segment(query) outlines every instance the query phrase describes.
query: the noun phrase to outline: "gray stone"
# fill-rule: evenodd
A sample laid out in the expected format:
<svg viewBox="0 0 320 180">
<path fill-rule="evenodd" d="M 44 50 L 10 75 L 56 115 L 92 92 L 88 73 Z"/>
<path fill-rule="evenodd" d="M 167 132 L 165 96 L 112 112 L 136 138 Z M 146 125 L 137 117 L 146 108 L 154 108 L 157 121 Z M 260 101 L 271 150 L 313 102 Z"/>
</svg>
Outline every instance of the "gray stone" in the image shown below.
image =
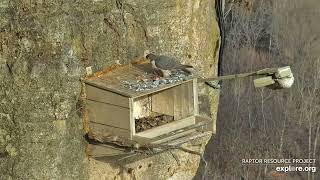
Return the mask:
<svg viewBox="0 0 320 180">
<path fill-rule="evenodd" d="M 110 167 L 107 179 L 113 174 L 119 179 L 121 175 L 119 168 L 106 165 L 99 166 L 87 160 L 85 153 L 85 142 L 83 137 L 80 96 L 81 85 L 79 79 L 85 75 L 85 67 L 92 66 L 96 71 L 112 64 L 118 59 L 123 64 L 142 56 L 146 49 L 158 54 L 172 55 L 185 64 L 192 64 L 204 76 L 216 75 L 217 53 L 219 46 L 219 33 L 215 16 L 214 1 L 210 0 L 162 0 L 158 1 L 136 0 L 110 0 L 76 1 L 49 0 L 25 1 L 11 0 L 13 1 L 1 1 L 0 6 L 0 139 L 0 179 L 85 179 L 99 177 L 100 168 Z M 158 174 L 160 179 L 166 178 L 170 176 L 184 178 L 184 172 L 192 177 L 197 169 L 199 162 L 199 157 L 193 156 L 181 162 L 179 173 L 175 174 L 176 168 L 168 169 L 166 164 L 175 163 L 170 154 L 165 153 L 152 160 L 157 166 L 147 171 L 137 170 L 137 177 L 149 179 Z M 203 89 L 201 96 L 205 99 L 213 100 L 210 114 L 215 114 L 217 92 Z M 141 161 L 143 169 L 148 161 Z M 183 159 L 183 154 L 175 152 Z M 131 166 L 136 169 L 136 165 Z M 206 143 L 205 139 L 202 144 Z"/>
</svg>

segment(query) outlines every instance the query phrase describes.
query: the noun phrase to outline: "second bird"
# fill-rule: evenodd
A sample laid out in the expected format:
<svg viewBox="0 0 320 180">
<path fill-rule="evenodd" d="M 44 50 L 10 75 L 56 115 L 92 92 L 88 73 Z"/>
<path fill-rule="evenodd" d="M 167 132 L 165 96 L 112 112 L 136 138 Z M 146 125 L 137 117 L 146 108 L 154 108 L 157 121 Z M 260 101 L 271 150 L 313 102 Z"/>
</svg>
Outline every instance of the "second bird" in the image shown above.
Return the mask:
<svg viewBox="0 0 320 180">
<path fill-rule="evenodd" d="M 188 65 L 184 65 L 179 62 L 174 58 L 162 55 L 158 56 L 153 54 L 148 54 L 146 57 L 146 59 L 150 60 L 151 63 L 153 68 L 161 71 L 163 75 L 163 77 L 167 77 L 171 75 L 172 72 L 177 70 L 181 70 L 187 73 L 187 74 L 191 74 L 191 72 L 186 68 L 192 68 L 193 66 Z"/>
</svg>

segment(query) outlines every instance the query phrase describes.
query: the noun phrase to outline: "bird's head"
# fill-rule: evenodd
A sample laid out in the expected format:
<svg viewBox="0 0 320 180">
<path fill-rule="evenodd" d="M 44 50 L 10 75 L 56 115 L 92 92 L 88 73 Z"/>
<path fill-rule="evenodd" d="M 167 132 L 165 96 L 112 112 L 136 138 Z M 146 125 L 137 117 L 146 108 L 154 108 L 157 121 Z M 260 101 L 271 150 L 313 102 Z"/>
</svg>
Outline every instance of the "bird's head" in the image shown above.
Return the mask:
<svg viewBox="0 0 320 180">
<path fill-rule="evenodd" d="M 148 54 L 146 57 L 146 59 L 150 61 L 151 62 L 156 60 L 157 58 L 157 56 L 153 54 Z"/>
</svg>

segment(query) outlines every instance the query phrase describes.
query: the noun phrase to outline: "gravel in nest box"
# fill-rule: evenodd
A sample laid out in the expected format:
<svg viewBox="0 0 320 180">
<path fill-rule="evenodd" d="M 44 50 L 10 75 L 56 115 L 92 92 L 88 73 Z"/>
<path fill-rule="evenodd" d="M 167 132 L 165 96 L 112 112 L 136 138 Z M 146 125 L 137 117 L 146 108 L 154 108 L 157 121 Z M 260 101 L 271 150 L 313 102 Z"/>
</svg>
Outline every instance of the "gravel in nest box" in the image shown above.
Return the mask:
<svg viewBox="0 0 320 180">
<path fill-rule="evenodd" d="M 135 126 L 136 132 L 141 132 L 146 130 L 149 129 L 166 124 L 171 122 L 174 121 L 173 116 L 163 115 L 159 115 L 157 116 L 153 116 L 155 117 L 150 116 L 137 119 L 135 119 Z"/>
<path fill-rule="evenodd" d="M 175 71 L 170 77 L 162 78 L 157 78 L 145 79 L 137 78 L 137 80 L 132 81 L 122 81 L 122 85 L 132 90 L 137 92 L 149 90 L 160 87 L 160 86 L 168 84 L 172 84 L 178 82 L 187 80 L 191 78 L 192 76 L 193 75 L 188 75 L 182 71 Z"/>
</svg>

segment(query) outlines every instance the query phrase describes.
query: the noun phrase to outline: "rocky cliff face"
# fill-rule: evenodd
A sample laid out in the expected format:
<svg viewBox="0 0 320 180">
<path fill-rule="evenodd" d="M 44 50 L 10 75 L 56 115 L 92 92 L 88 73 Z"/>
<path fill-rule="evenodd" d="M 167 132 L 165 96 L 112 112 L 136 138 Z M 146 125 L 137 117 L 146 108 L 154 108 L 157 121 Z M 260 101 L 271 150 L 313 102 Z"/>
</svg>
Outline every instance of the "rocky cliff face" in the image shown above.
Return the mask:
<svg viewBox="0 0 320 180">
<path fill-rule="evenodd" d="M 160 0 L 156 1 L 140 0 L 90 0 L 86 1 L 38 0 L 33 1 L 19 0 L 1 0 L 0 5 L 0 158 L 0 179 L 88 179 L 90 174 L 91 179 L 110 178 L 113 173 L 116 178 L 121 178 L 123 172 L 116 167 L 106 165 L 96 161 L 87 159 L 84 152 L 85 142 L 83 138 L 81 107 L 79 100 L 81 85 L 79 79 L 84 76 L 84 68 L 92 65 L 96 71 L 116 62 L 126 63 L 141 56 L 145 50 L 161 54 L 165 54 L 177 57 L 181 62 L 191 64 L 204 76 L 216 75 L 217 58 L 219 46 L 219 33 L 215 15 L 214 0 Z M 172 155 L 166 153 L 145 161 L 130 165 L 130 176 L 139 169 L 145 169 L 137 177 L 157 176 L 161 179 L 172 177 L 187 179 L 194 175 L 199 163 L 199 157 L 193 155 L 189 158 L 178 152 L 177 156 L 186 157 L 181 163 L 171 166 Z M 202 113 L 210 113 L 215 118 L 217 99 L 217 93 L 202 87 L 200 93 L 201 106 Z M 209 137 L 200 141 L 199 151 L 203 151 L 204 146 Z M 147 161 L 154 161 L 155 166 L 146 165 Z M 108 175 L 103 172 L 114 172 Z M 158 167 L 148 170 L 148 167 Z"/>
</svg>

